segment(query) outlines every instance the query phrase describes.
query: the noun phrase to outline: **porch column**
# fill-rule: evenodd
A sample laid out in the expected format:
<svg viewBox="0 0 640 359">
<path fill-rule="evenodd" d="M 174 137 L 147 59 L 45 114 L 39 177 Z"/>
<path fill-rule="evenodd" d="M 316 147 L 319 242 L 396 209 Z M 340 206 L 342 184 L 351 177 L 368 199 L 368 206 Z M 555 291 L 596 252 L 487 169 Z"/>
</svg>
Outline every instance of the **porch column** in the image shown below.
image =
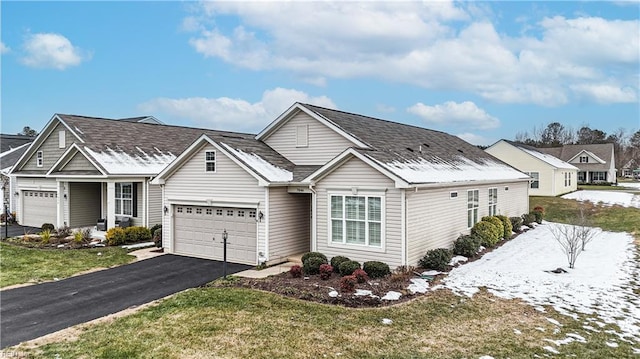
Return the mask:
<svg viewBox="0 0 640 359">
<path fill-rule="evenodd" d="M 106 214 L 107 222 L 107 229 L 110 228 L 115 227 L 116 216 L 115 213 L 115 182 L 111 181 L 107 181 L 107 199 L 106 197 L 107 204 L 107 216 Z"/>
<path fill-rule="evenodd" d="M 57 182 L 57 195 L 56 202 L 57 206 L 56 221 L 56 227 L 62 227 L 66 225 L 64 217 L 65 199 L 64 200 L 65 188 L 65 182 Z"/>
<path fill-rule="evenodd" d="M 148 202 L 147 194 L 148 192 L 148 181 L 145 177 L 142 182 L 142 216 L 143 221 L 142 226 L 149 227 Z"/>
</svg>

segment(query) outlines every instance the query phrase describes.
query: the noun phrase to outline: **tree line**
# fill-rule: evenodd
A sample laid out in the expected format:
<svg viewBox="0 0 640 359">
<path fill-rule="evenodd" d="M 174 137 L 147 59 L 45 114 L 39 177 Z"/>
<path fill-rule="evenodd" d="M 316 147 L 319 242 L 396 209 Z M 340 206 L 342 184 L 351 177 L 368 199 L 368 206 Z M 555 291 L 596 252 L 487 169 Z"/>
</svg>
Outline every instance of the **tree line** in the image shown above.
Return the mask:
<svg viewBox="0 0 640 359">
<path fill-rule="evenodd" d="M 635 160 L 634 168 L 640 167 L 640 129 L 634 132 L 630 132 L 623 128 L 620 128 L 611 133 L 607 133 L 601 130 L 592 128 L 586 125 L 575 131 L 557 122 L 552 122 L 545 127 L 535 128 L 530 132 L 526 131 L 517 133 L 515 137 L 515 141 L 535 147 L 557 147 L 569 144 L 593 144 L 612 143 L 614 148 L 615 162 L 616 169 L 621 170 L 630 160 Z"/>
</svg>

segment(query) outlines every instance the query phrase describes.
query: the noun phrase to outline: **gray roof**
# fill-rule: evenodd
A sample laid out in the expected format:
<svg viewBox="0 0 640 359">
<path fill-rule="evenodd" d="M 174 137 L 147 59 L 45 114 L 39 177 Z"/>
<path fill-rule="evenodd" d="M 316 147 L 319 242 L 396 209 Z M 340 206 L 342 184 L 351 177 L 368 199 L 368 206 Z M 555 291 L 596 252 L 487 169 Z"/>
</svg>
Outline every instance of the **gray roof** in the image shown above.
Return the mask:
<svg viewBox="0 0 640 359">
<path fill-rule="evenodd" d="M 0 134 L 0 144 L 2 151 L 0 155 L 0 170 L 4 170 L 13 166 L 28 148 L 30 143 L 36 138 L 22 135 L 16 135 Z"/>
<path fill-rule="evenodd" d="M 307 104 L 301 105 L 330 122 L 369 147 L 355 149 L 360 153 L 374 160 L 383 167 L 409 183 L 430 183 L 486 180 L 519 179 L 528 177 L 514 168 L 475 146 L 466 142 L 458 137 L 443 132 L 347 112 L 329 109 Z"/>
<path fill-rule="evenodd" d="M 256 140 L 254 134 L 250 134 L 185 127 L 144 123 L 82 116 L 60 114 L 57 116 L 85 142 L 80 146 L 87 148 L 96 153 L 109 153 L 113 152 L 126 154 L 133 157 L 145 154 L 153 156 L 163 156 L 168 155 L 174 158 L 178 156 L 201 136 L 205 134 L 214 141 L 226 144 L 237 150 L 247 153 L 254 153 L 274 165 L 291 171 L 296 166 L 263 142 Z M 93 158 L 97 163 L 101 163 L 100 158 Z M 108 165 L 102 165 L 103 169 L 107 169 Z"/>
<path fill-rule="evenodd" d="M 595 171 L 607 171 L 614 166 L 613 155 L 614 157 L 614 148 L 612 143 L 606 143 L 604 144 L 599 144 L 565 145 L 561 147 L 539 148 L 537 150 L 554 156 L 564 161 L 568 162 L 578 154 L 583 151 L 587 151 L 592 153 L 607 163 L 604 164 L 596 163 L 575 163 L 573 164 L 582 170 Z"/>
</svg>

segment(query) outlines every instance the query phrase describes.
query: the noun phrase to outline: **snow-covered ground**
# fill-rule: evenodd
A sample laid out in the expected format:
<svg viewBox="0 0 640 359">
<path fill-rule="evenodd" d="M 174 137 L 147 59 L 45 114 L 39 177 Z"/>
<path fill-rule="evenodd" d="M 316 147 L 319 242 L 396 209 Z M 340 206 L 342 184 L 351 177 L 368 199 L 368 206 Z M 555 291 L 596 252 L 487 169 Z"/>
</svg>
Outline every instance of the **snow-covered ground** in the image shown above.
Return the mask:
<svg viewBox="0 0 640 359">
<path fill-rule="evenodd" d="M 493 294 L 503 298 L 520 298 L 544 312 L 543 305 L 553 306 L 560 313 L 577 318 L 579 314 L 594 314 L 597 319 L 586 319 L 584 326 L 586 330 L 598 330 L 607 323 L 615 323 L 621 328 L 620 340 L 640 342 L 640 298 L 633 293 L 634 282 L 640 275 L 640 267 L 635 259 L 635 248 L 631 234 L 607 232 L 596 229 L 596 237 L 587 246 L 577 259 L 574 269 L 569 269 L 565 255 L 551 233 L 550 227 L 563 224 L 545 222 L 541 226 L 522 234 L 476 261 L 462 265 L 452 270 L 444 280 L 444 286 L 459 294 L 471 296 L 478 291 L 480 287 L 485 287 Z M 560 267 L 569 273 L 557 274 L 548 272 Z"/>
<path fill-rule="evenodd" d="M 580 201 L 589 201 L 596 204 L 601 202 L 606 205 L 612 205 L 617 204 L 626 207 L 633 207 L 640 208 L 640 195 L 635 194 L 622 191 L 617 191 L 609 190 L 605 191 L 589 190 L 582 190 L 563 195 L 562 198 L 569 199 L 574 199 Z"/>
</svg>

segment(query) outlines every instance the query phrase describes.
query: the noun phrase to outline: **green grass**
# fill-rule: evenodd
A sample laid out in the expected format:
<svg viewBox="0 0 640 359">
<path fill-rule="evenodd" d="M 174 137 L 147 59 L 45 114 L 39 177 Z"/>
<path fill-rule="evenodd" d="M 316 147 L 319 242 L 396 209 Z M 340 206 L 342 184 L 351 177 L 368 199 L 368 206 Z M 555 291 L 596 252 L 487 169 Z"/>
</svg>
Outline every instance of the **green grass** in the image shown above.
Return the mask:
<svg viewBox="0 0 640 359">
<path fill-rule="evenodd" d="M 489 354 L 497 358 L 529 358 L 547 354 L 543 347 L 550 344 L 544 339 L 564 339 L 567 332 L 553 334 L 554 326 L 545 319 L 550 313 L 542 314 L 517 300 L 498 300 L 483 291 L 472 298 L 458 297 L 445 290 L 433 292 L 428 296 L 399 306 L 370 309 L 351 309 L 296 300 L 256 290 L 225 287 L 191 289 L 136 313 L 110 322 L 86 327 L 78 337 L 26 350 L 29 358 L 321 358 L 475 358 Z M 581 358 L 623 358 L 631 356 L 631 345 L 622 342 L 614 349 L 602 344 L 616 336 L 605 333 L 585 333 L 584 329 L 571 327 L 571 331 L 587 337 L 589 342 L 571 350 Z M 394 320 L 391 325 L 381 324 L 383 318 Z M 561 316 L 560 322 L 574 320 Z"/>
<path fill-rule="evenodd" d="M 626 188 L 621 186 L 599 185 L 578 185 L 578 190 L 588 190 L 609 191 L 622 191 L 627 192 L 636 193 L 640 192 L 640 191 L 635 190 L 632 188 Z"/>
<path fill-rule="evenodd" d="M 39 282 L 68 277 L 81 272 L 97 268 L 104 268 L 130 263 L 135 257 L 128 255 L 126 250 L 118 247 L 109 247 L 89 249 L 69 250 L 41 249 L 29 248 L 0 242 L 0 287 L 33 282 Z"/>
<path fill-rule="evenodd" d="M 545 220 L 553 222 L 566 223 L 571 223 L 579 213 L 580 207 L 586 210 L 593 225 L 609 231 L 623 231 L 640 235 L 640 209 L 631 207 L 613 206 L 601 206 L 587 202 L 583 203 L 573 200 L 556 197 L 544 197 L 530 196 L 530 210 L 537 206 L 542 206 L 545 210 Z"/>
</svg>

